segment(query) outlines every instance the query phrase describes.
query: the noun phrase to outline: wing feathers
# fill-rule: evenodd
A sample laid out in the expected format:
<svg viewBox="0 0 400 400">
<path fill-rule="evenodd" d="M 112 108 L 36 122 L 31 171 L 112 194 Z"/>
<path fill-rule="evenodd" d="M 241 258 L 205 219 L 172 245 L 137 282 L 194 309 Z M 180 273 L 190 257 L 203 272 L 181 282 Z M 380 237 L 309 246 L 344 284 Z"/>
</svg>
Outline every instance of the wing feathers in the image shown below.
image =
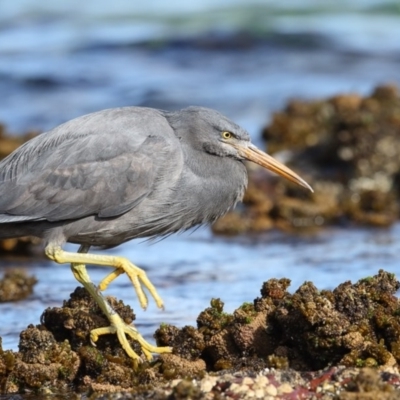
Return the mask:
<svg viewBox="0 0 400 400">
<path fill-rule="evenodd" d="M 151 193 L 156 182 L 157 170 L 162 167 L 162 163 L 168 161 L 168 152 L 173 146 L 162 136 L 152 133 L 157 130 L 166 131 L 169 138 L 174 137 L 172 130 L 165 118 L 155 111 L 146 111 L 151 119 L 144 126 L 149 126 L 150 133 L 135 129 L 136 118 L 142 118 L 142 113 L 131 116 L 131 125 L 126 120 L 118 122 L 124 126 L 131 126 L 131 131 L 124 129 L 119 130 L 114 127 L 115 132 L 97 132 L 92 126 L 91 130 L 86 116 L 84 127 L 89 131 L 83 134 L 79 124 L 70 122 L 50 132 L 28 142 L 0 163 L 0 222 L 13 222 L 42 219 L 53 221 L 80 218 L 89 215 L 98 215 L 102 217 L 110 217 L 123 214 L 135 206 Z M 98 114 L 93 123 L 98 130 L 105 124 L 99 122 L 107 116 Z M 70 133 L 65 130 L 75 128 L 78 132 Z M 155 164 L 155 158 L 161 154 L 159 162 Z"/>
</svg>

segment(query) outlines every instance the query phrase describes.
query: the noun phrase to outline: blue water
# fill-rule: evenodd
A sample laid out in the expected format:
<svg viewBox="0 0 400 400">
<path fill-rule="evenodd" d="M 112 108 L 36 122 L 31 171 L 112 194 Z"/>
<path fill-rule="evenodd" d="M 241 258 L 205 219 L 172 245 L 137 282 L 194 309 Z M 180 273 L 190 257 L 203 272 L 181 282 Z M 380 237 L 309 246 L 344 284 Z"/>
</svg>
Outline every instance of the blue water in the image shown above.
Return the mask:
<svg viewBox="0 0 400 400">
<path fill-rule="evenodd" d="M 261 125 L 268 120 L 272 111 L 281 108 L 290 97 L 314 98 L 350 91 L 366 94 L 378 83 L 400 80 L 398 61 L 400 49 L 400 9 L 396 0 L 386 2 L 367 0 L 350 2 L 327 0 L 322 3 L 318 0 L 274 2 L 237 0 L 233 1 L 132 1 L 128 0 L 51 2 L 43 0 L 14 0 L 0 4 L 0 119 L 14 132 L 30 129 L 45 130 L 73 117 L 104 108 L 125 105 L 145 105 L 172 109 L 192 104 L 199 104 L 216 108 L 243 124 L 253 135 L 257 134 Z M 203 46 L 207 42 L 222 42 L 221 49 Z M 246 35 L 253 38 L 246 43 Z"/>
<path fill-rule="evenodd" d="M 197 104 L 216 108 L 244 126 L 259 144 L 259 130 L 270 118 L 272 112 L 284 106 L 289 98 L 317 98 L 347 92 L 369 93 L 375 85 L 387 82 L 400 83 L 400 10 L 397 1 L 355 1 L 351 2 L 318 0 L 274 2 L 237 0 L 213 1 L 132 1 L 128 0 L 55 2 L 32 0 L 14 0 L 0 4 L 0 119 L 14 135 L 30 129 L 45 130 L 73 117 L 104 108 L 128 105 L 139 105 L 172 109 Z M 194 324 L 197 314 L 207 306 L 211 297 L 222 297 L 228 311 L 258 296 L 262 282 L 270 278 L 290 277 L 293 291 L 305 280 L 312 280 L 320 289 L 331 288 L 342 282 L 375 274 L 380 267 L 397 274 L 400 268 L 398 240 L 400 225 L 387 230 L 352 229 L 328 229 L 310 238 L 298 238 L 275 232 L 250 238 L 215 238 L 206 227 L 191 234 L 170 237 L 156 244 L 131 242 L 111 251 L 125 256 L 144 268 L 164 299 L 166 308 L 164 312 L 157 310 L 152 302 L 146 312 L 140 310 L 133 289 L 125 277 L 120 277 L 106 292 L 117 296 L 133 306 L 138 318 L 138 326 L 149 339 L 160 321 L 179 325 Z M 17 348 L 19 332 L 30 323 L 38 324 L 41 311 L 50 306 L 60 306 L 77 285 L 68 267 L 41 260 L 26 260 L 21 263 L 0 260 L 1 267 L 24 266 L 40 280 L 33 295 L 25 301 L 0 305 L 0 334 L 5 348 Z M 96 283 L 108 272 L 103 268 L 88 268 L 92 278 Z"/>
<path fill-rule="evenodd" d="M 152 300 L 147 311 L 141 310 L 132 286 L 126 277 L 122 276 L 112 283 L 106 294 L 117 296 L 133 307 L 137 316 L 137 326 L 150 341 L 154 331 L 161 322 L 171 323 L 178 326 L 193 325 L 199 312 L 208 306 L 211 297 L 220 297 L 225 303 L 225 309 L 230 312 L 246 301 L 251 301 L 259 296 L 262 283 L 268 279 L 286 277 L 293 281 L 289 291 L 293 292 L 305 281 L 312 281 L 319 289 L 332 289 L 348 279 L 354 282 L 363 277 L 374 275 L 381 268 L 396 274 L 400 274 L 399 250 L 400 223 L 390 229 L 327 229 L 314 236 L 306 238 L 290 237 L 281 233 L 268 233 L 255 238 L 215 238 L 206 227 L 192 233 L 172 236 L 155 244 L 134 240 L 109 252 L 124 255 L 145 269 L 165 303 L 165 311 L 158 310 Z M 1 323 L 0 328 L 4 348 L 17 348 L 19 332 L 30 323 L 39 324 L 40 315 L 46 307 L 59 307 L 77 285 L 69 268 L 49 262 L 28 261 L 21 263 L 3 261 L 4 267 L 24 266 L 39 279 L 33 295 L 26 300 L 14 303 L 0 304 Z M 98 267 L 88 267 L 93 282 L 100 282 L 109 270 Z M 75 246 L 69 245 L 68 250 L 76 250 Z"/>
</svg>

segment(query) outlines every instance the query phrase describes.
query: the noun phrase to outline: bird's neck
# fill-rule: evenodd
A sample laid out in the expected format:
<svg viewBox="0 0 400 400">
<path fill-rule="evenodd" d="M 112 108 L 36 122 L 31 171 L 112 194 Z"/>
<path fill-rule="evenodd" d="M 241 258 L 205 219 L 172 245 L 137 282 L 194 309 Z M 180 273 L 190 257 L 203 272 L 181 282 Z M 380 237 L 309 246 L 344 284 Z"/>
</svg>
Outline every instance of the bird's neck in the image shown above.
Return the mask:
<svg viewBox="0 0 400 400">
<path fill-rule="evenodd" d="M 221 157 L 203 152 L 193 155 L 193 150 L 190 156 L 185 156 L 185 168 L 183 172 L 180 188 L 184 188 L 182 194 L 186 200 L 182 203 L 188 203 L 193 205 L 193 209 L 197 210 L 198 218 L 202 222 L 212 222 L 217 218 L 225 213 L 234 206 L 237 202 L 242 200 L 247 183 L 247 172 L 243 163 L 239 160 L 228 157 Z"/>
</svg>

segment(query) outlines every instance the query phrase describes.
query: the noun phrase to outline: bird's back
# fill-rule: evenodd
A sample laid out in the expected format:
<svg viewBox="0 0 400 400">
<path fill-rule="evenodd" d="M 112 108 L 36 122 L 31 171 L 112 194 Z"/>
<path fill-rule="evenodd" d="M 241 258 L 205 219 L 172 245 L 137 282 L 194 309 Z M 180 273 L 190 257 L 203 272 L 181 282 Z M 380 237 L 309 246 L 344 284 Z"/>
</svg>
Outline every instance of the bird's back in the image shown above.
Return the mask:
<svg viewBox="0 0 400 400">
<path fill-rule="evenodd" d="M 133 208 L 149 195 L 158 181 L 160 170 L 165 169 L 164 164 L 176 162 L 179 170 L 179 143 L 167 121 L 160 111 L 144 108 L 128 107 L 107 110 L 87 115 L 68 122 L 29 141 L 0 162 L 0 237 L 19 236 L 30 234 L 40 235 L 40 231 L 51 226 L 67 225 L 76 220 L 91 216 L 103 218 L 112 218 L 123 214 Z"/>
<path fill-rule="evenodd" d="M 235 126 L 215 111 L 193 107 L 173 114 L 152 109 L 130 107 L 107 110 L 77 118 L 33 139 L 22 146 L 0 163 L 0 237 L 34 235 L 53 240 L 109 247 L 137 237 L 150 237 L 168 234 L 199 224 L 212 222 L 231 208 L 242 198 L 247 181 L 246 169 L 240 160 L 208 153 L 200 140 L 214 140 L 212 134 L 221 135 L 209 119 L 222 120 L 229 126 Z"/>
</svg>

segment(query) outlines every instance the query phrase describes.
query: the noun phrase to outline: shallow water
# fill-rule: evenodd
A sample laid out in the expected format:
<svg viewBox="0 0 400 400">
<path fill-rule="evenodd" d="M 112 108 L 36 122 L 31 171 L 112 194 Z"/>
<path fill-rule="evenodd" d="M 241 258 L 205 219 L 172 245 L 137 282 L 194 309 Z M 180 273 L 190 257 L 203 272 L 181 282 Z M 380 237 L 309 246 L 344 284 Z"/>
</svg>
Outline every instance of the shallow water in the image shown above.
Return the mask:
<svg viewBox="0 0 400 400">
<path fill-rule="evenodd" d="M 389 229 L 327 229 L 312 237 L 303 238 L 288 236 L 279 232 L 269 233 L 256 237 L 222 238 L 213 236 L 206 227 L 189 234 L 175 235 L 153 244 L 140 241 L 130 242 L 108 252 L 125 256 L 144 268 L 165 302 L 165 311 L 158 310 L 151 299 L 147 312 L 140 310 L 133 288 L 126 277 L 122 276 L 112 283 L 106 294 L 114 295 L 133 307 L 137 315 L 137 326 L 150 341 L 153 333 L 162 321 L 179 326 L 194 325 L 199 312 L 208 306 L 211 297 L 220 297 L 225 303 L 225 310 L 231 312 L 245 301 L 250 302 L 258 296 L 262 283 L 268 279 L 286 277 L 293 281 L 289 291 L 293 292 L 305 281 L 311 281 L 320 289 L 332 289 L 346 280 L 356 281 L 361 278 L 376 274 L 380 268 L 400 275 L 400 244 L 398 240 L 400 233 L 400 223 Z M 45 261 L 20 263 L 39 279 L 34 295 L 21 302 L 0 304 L 1 325 L 0 334 L 5 349 L 17 349 L 19 332 L 30 323 L 38 324 L 41 314 L 46 307 L 58 307 L 78 285 L 68 267 Z M 94 282 L 99 282 L 109 271 L 100 267 L 89 267 L 89 274 Z M 3 262 L 5 268 L 15 266 L 15 262 Z M 69 250 L 76 250 L 76 246 L 69 246 Z"/>
<path fill-rule="evenodd" d="M 180 2 L 115 0 L 111 2 L 86 1 L 54 2 L 34 0 L 14 0 L 0 4 L 0 120 L 15 134 L 30 129 L 45 130 L 73 117 L 104 108 L 128 105 L 140 105 L 170 109 L 196 104 L 219 109 L 249 130 L 255 141 L 259 141 L 259 131 L 274 110 L 281 108 L 289 98 L 316 98 L 346 92 L 369 93 L 375 85 L 386 82 L 400 82 L 400 12 L 397 1 L 358 0 L 347 5 L 327 0 L 322 8 L 319 0 L 275 2 L 237 0 Z M 399 273 L 399 244 L 400 224 L 386 230 L 352 229 L 328 229 L 310 238 L 298 238 L 278 233 L 271 233 L 251 238 L 216 238 L 205 228 L 186 234 L 170 237 L 156 244 L 131 242 L 111 251 L 131 259 L 146 270 L 165 301 L 166 311 L 158 311 L 152 302 L 146 312 L 140 311 L 133 289 L 125 277 L 120 277 L 107 291 L 133 306 L 137 313 L 138 327 L 149 339 L 160 321 L 178 325 L 195 324 L 196 315 L 208 305 L 211 297 L 220 297 L 226 304 L 227 311 L 231 311 L 245 301 L 251 301 L 258 296 L 262 282 L 270 278 L 289 277 L 292 281 L 291 291 L 308 279 L 321 289 L 332 288 L 342 282 L 376 274 L 380 268 Z M 77 285 L 68 266 L 60 266 L 44 260 L 21 262 L 39 279 L 34 295 L 25 301 L 0 305 L 0 333 L 5 348 L 17 349 L 19 332 L 30 323 L 37 324 L 44 308 L 61 305 Z M 101 268 L 89 268 L 93 280 L 98 283 L 107 272 Z M 19 264 L 0 260 L 3 269 Z"/>
</svg>

